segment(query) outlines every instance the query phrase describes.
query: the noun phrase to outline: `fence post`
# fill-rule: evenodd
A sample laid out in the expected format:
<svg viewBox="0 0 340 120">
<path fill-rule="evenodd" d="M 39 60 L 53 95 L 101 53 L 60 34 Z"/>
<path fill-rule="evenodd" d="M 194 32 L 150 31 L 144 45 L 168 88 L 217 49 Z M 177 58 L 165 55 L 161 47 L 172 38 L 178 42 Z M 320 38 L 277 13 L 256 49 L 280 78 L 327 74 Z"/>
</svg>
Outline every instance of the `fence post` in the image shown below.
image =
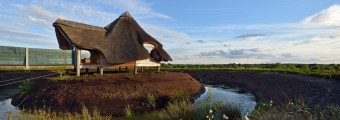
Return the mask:
<svg viewBox="0 0 340 120">
<path fill-rule="evenodd" d="M 25 56 L 25 70 L 28 70 L 29 68 L 29 48 L 26 48 L 25 53 L 26 51 Z"/>
</svg>

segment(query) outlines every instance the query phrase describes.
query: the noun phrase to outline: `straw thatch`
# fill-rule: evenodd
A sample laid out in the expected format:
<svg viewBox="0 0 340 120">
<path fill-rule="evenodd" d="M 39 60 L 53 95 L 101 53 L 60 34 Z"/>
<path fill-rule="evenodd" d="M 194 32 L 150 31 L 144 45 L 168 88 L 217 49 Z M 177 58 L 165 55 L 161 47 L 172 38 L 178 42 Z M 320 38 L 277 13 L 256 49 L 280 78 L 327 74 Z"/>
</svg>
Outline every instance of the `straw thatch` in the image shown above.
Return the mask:
<svg viewBox="0 0 340 120">
<path fill-rule="evenodd" d="M 91 57 L 96 56 L 100 54 L 104 55 L 108 63 L 115 64 L 125 63 L 133 61 L 147 59 L 151 57 L 158 61 L 171 61 L 172 59 L 162 47 L 162 44 L 145 32 L 139 25 L 131 16 L 128 12 L 124 12 L 120 17 L 108 25 L 104 27 L 100 27 L 88 25 L 71 21 L 64 20 L 59 18 L 53 25 L 55 28 L 58 41 L 60 49 L 72 49 L 72 46 L 82 49 L 89 50 L 91 54 Z M 151 44 L 155 46 L 150 55 L 143 45 L 146 43 Z"/>
</svg>

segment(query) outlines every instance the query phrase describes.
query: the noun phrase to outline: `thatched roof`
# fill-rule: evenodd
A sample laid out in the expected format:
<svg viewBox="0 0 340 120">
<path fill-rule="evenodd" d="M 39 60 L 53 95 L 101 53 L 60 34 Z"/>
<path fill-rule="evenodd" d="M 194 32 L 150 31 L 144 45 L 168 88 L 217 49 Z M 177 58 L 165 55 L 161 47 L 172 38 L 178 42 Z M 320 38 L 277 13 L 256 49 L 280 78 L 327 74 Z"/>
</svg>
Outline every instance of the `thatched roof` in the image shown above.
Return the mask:
<svg viewBox="0 0 340 120">
<path fill-rule="evenodd" d="M 104 27 L 100 27 L 84 24 L 66 20 L 61 19 L 57 19 L 53 25 L 55 28 L 58 41 L 60 49 L 72 49 L 73 45 L 79 48 L 88 50 L 93 51 L 98 51 L 102 53 L 105 57 L 108 62 L 112 64 L 117 64 L 129 62 L 137 60 L 147 59 L 151 57 L 159 61 L 171 61 L 172 59 L 162 47 L 162 44 L 145 32 L 139 25 L 131 16 L 128 12 L 124 12 L 120 17 L 111 23 Z M 146 43 L 151 44 L 155 46 L 154 50 L 151 51 L 151 56 L 148 52 L 142 45 Z"/>
</svg>

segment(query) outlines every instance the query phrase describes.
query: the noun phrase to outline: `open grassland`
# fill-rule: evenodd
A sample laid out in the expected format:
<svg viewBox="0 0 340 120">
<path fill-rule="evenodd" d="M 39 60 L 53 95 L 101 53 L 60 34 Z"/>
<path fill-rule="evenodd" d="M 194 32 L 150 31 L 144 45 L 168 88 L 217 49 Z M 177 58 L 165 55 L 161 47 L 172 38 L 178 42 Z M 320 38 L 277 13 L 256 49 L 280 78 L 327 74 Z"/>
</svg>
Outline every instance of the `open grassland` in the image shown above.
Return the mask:
<svg viewBox="0 0 340 120">
<path fill-rule="evenodd" d="M 238 64 L 232 63 L 234 64 L 162 64 L 162 69 L 165 70 L 206 70 L 211 71 L 218 70 L 239 71 L 253 71 L 274 72 L 293 73 L 297 74 L 314 76 L 319 77 L 335 79 L 340 80 L 340 65 L 338 64 L 282 64 L 278 63 L 274 64 Z"/>
</svg>

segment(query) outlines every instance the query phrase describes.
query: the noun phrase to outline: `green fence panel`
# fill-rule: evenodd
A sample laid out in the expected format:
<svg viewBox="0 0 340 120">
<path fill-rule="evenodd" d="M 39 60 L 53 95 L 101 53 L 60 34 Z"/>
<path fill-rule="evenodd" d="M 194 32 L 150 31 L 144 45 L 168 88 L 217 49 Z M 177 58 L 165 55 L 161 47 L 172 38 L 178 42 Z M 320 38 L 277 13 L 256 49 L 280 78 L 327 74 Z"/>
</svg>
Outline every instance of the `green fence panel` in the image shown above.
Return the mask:
<svg viewBox="0 0 340 120">
<path fill-rule="evenodd" d="M 29 65 L 32 66 L 41 66 L 45 65 L 49 66 L 60 65 L 71 65 L 72 63 L 72 51 L 70 50 L 60 50 L 46 49 L 42 49 L 30 48 L 29 51 Z"/>
<path fill-rule="evenodd" d="M 25 58 L 26 48 L 18 47 L 1 46 L 0 47 L 0 65 L 24 65 L 25 63 Z"/>
</svg>

